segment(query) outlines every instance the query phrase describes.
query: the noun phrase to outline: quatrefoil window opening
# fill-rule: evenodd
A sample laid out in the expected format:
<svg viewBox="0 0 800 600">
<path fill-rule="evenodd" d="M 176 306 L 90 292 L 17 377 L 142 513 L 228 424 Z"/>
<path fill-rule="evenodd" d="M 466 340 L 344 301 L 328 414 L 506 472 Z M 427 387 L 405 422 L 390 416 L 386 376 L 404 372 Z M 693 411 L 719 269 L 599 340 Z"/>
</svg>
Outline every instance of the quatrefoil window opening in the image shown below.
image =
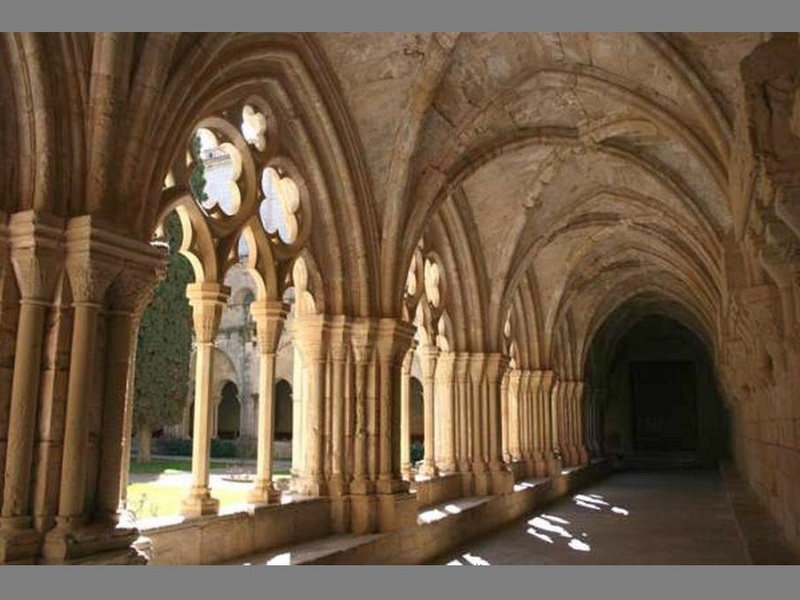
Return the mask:
<svg viewBox="0 0 800 600">
<path fill-rule="evenodd" d="M 207 128 L 198 128 L 192 141 L 190 155 L 194 165 L 190 178 L 190 187 L 193 197 L 205 210 L 211 211 L 217 206 L 227 217 L 237 213 L 241 205 L 241 195 L 237 182 L 241 174 L 241 156 L 233 144 L 226 142 L 220 143 L 215 134 Z"/>
<path fill-rule="evenodd" d="M 255 109 L 250 105 L 245 105 L 242 110 L 242 120 L 241 131 L 243 136 L 247 142 L 255 147 L 259 151 L 263 152 L 266 147 L 266 139 L 267 119 L 265 115 Z"/>
<path fill-rule="evenodd" d="M 281 241 L 287 244 L 293 243 L 297 238 L 299 228 L 298 213 L 300 206 L 299 188 L 289 176 L 281 176 L 275 168 L 268 167 L 263 170 L 261 185 L 264 196 L 259 208 L 259 215 L 262 225 L 267 233 L 272 235 L 277 234 Z"/>
<path fill-rule="evenodd" d="M 410 267 L 407 274 L 406 283 L 406 294 L 410 297 L 415 297 L 417 290 L 417 272 L 416 257 L 412 256 L 411 263 Z"/>
<path fill-rule="evenodd" d="M 434 308 L 438 308 L 441 302 L 440 287 L 440 282 L 441 276 L 438 264 L 430 260 L 425 260 L 424 273 L 425 293 L 429 302 Z"/>
<path fill-rule="evenodd" d="M 250 256 L 250 249 L 248 240 L 244 234 L 239 236 L 237 243 L 237 252 L 239 260 L 243 260 Z"/>
</svg>

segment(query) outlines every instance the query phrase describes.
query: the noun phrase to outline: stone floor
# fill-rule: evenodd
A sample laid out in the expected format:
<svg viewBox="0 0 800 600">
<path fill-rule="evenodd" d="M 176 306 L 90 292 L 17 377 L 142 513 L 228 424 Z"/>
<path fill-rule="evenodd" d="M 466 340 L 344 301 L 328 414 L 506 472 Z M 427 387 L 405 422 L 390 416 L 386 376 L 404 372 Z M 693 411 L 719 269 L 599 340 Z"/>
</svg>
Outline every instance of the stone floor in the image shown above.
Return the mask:
<svg viewBox="0 0 800 600">
<path fill-rule="evenodd" d="M 721 477 L 716 471 L 692 470 L 654 473 L 638 472 L 617 474 L 507 526 L 488 536 L 468 544 L 432 563 L 445 565 L 596 564 L 634 565 L 639 564 L 749 564 L 751 560 Z"/>
</svg>

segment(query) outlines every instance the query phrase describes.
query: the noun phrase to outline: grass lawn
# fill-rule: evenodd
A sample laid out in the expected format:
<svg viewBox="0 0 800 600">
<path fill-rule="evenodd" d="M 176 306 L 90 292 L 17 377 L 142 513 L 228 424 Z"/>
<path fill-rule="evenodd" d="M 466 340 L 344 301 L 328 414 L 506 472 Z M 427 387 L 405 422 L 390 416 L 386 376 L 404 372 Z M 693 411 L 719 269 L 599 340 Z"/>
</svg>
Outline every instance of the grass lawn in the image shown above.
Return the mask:
<svg viewBox="0 0 800 600">
<path fill-rule="evenodd" d="M 134 474 L 159 474 L 173 472 L 191 472 L 191 460 L 171 460 L 155 459 L 149 463 L 139 463 L 135 461 L 131 461 L 129 467 L 129 473 Z M 210 463 L 210 469 L 215 470 L 227 470 L 236 471 L 239 464 L 236 459 L 230 459 L 228 460 L 212 460 Z M 273 469 L 273 475 L 289 475 L 289 471 L 285 469 Z"/>
<path fill-rule="evenodd" d="M 140 482 L 131 483 L 127 490 L 128 508 L 134 511 L 138 519 L 177 515 L 181 513 L 182 503 L 188 492 L 188 485 L 171 485 L 162 481 Z M 157 459 L 143 465 L 132 460 L 130 467 L 130 474 L 142 474 L 165 475 L 191 472 L 191 460 L 171 460 Z M 232 505 L 246 503 L 248 493 L 253 484 L 243 482 L 232 487 L 212 488 L 212 495 L 220 501 L 220 507 L 225 508 Z M 237 472 L 239 464 L 235 458 L 228 460 L 211 460 L 210 469 Z M 289 476 L 289 470 L 273 470 L 275 476 Z"/>
<path fill-rule="evenodd" d="M 191 461 L 187 460 L 165 460 L 155 459 L 149 463 L 139 463 L 131 460 L 129 472 L 139 474 L 154 474 L 165 473 L 170 471 L 187 472 L 191 472 Z M 220 461 L 212 460 L 210 464 L 210 469 L 223 469 L 227 468 L 229 463 L 226 461 Z M 236 464 L 231 459 L 230 464 Z"/>
<path fill-rule="evenodd" d="M 128 486 L 127 497 L 128 508 L 134 511 L 138 519 L 142 519 L 181 514 L 182 500 L 187 496 L 188 488 L 184 486 L 174 486 L 151 483 L 135 483 Z M 247 494 L 252 486 L 242 482 L 241 489 L 220 488 L 212 490 L 212 496 L 220 500 L 221 508 L 247 502 Z"/>
</svg>

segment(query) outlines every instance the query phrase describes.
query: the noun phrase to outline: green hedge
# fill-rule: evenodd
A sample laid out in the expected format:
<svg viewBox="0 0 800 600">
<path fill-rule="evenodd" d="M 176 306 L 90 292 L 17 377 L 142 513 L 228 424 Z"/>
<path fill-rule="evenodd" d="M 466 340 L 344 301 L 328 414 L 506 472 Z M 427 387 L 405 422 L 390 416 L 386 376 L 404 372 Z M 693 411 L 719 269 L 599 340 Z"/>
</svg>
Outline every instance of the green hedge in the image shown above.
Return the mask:
<svg viewBox="0 0 800 600">
<path fill-rule="evenodd" d="M 413 441 L 410 446 L 410 463 L 414 464 L 424 458 L 424 444 L 419 441 Z"/>
<path fill-rule="evenodd" d="M 192 450 L 192 439 L 170 438 L 157 438 L 153 440 L 153 453 L 168 456 L 191 456 Z M 237 441 L 214 438 L 211 441 L 211 458 L 239 458 Z"/>
</svg>

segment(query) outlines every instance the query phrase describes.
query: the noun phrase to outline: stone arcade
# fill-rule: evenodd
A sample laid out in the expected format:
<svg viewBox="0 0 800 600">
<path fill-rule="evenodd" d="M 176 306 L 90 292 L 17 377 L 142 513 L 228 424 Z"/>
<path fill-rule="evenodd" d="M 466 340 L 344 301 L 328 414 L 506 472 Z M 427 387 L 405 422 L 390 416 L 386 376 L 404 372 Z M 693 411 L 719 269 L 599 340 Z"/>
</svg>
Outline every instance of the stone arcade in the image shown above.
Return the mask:
<svg viewBox="0 0 800 600">
<path fill-rule="evenodd" d="M 4 34 L 0 51 L 0 500 L 0 563 L 209 564 L 337 534 L 358 534 L 349 561 L 421 563 L 606 473 L 611 462 L 681 460 L 711 466 L 728 457 L 793 547 L 800 548 L 800 48 L 798 34 L 639 34 L 635 33 L 171 34 Z M 133 362 L 138 321 L 166 267 L 160 227 L 171 212 L 178 214 L 195 279 L 187 288 L 195 329 L 192 480 L 178 523 L 142 532 L 119 511 L 130 451 Z M 228 433 L 249 432 L 257 441 L 257 475 L 247 508 L 222 515 L 209 483 L 209 439 L 220 432 L 220 332 L 226 307 L 245 305 L 255 326 L 255 355 L 239 384 L 243 418 Z M 292 493 L 280 493 L 272 478 L 276 380 L 291 370 Z M 408 463 L 413 371 L 422 391 L 420 426 L 426 453 L 418 469 Z M 420 510 L 471 496 L 489 499 L 468 514 L 419 525 Z M 229 275 L 237 268 L 249 277 L 251 297 L 232 294 Z M 207 185 L 199 192 L 194 175 L 203 167 Z"/>
</svg>

